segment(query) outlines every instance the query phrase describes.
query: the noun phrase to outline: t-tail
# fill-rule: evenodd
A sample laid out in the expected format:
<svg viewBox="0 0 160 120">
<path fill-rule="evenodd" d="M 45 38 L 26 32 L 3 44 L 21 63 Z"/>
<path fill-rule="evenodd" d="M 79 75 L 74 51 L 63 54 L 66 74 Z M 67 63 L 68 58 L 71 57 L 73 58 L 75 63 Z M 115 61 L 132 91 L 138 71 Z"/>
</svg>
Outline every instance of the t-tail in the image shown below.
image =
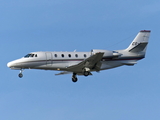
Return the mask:
<svg viewBox="0 0 160 120">
<path fill-rule="evenodd" d="M 137 35 L 129 46 L 126 50 L 131 53 L 143 54 L 145 56 L 146 51 L 148 42 L 150 36 L 150 32 L 152 31 L 149 30 L 141 30 Z"/>
</svg>

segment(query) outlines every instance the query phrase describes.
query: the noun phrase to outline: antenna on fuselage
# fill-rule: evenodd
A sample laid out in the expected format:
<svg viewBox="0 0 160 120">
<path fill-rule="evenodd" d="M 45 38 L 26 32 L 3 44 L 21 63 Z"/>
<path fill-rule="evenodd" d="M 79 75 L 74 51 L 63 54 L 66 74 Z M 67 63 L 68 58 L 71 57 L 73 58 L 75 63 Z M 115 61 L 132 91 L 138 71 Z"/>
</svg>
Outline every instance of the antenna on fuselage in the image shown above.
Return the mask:
<svg viewBox="0 0 160 120">
<path fill-rule="evenodd" d="M 76 49 L 73 51 L 76 52 Z"/>
</svg>

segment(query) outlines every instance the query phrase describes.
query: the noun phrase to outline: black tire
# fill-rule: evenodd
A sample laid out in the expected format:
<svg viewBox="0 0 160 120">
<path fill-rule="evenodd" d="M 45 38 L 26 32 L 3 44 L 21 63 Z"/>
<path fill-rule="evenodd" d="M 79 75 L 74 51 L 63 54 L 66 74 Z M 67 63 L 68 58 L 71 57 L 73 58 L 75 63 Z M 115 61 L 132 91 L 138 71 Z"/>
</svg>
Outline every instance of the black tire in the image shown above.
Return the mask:
<svg viewBox="0 0 160 120">
<path fill-rule="evenodd" d="M 79 81 L 78 80 L 77 77 L 72 77 L 72 81 L 75 82 Z"/>
<path fill-rule="evenodd" d="M 20 77 L 18 78 L 22 78 L 23 76 L 23 74 L 21 72 L 18 76 Z"/>
<path fill-rule="evenodd" d="M 91 73 L 88 71 L 84 71 L 84 74 L 83 72 L 84 76 L 87 76 Z"/>
</svg>

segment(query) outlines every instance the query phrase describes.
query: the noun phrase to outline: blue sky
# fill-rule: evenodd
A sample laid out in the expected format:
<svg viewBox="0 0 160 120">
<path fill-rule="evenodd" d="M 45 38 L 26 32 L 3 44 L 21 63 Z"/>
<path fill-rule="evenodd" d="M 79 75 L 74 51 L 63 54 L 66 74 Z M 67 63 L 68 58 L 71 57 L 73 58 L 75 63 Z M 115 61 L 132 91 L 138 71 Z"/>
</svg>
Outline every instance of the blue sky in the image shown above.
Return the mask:
<svg viewBox="0 0 160 120">
<path fill-rule="evenodd" d="M 100 119 L 123 120 L 158 120 L 160 117 L 160 86 L 160 75 L 159 73 L 160 59 L 158 55 L 160 47 L 159 34 L 160 9 L 159 5 L 160 1 L 142 0 L 127 1 L 121 0 L 117 1 L 101 0 L 83 0 L 79 1 L 69 0 L 48 0 L 44 1 L 40 0 L 29 0 L 25 1 L 17 0 L 0 0 L 0 38 L 1 42 L 0 46 L 1 52 L 1 64 L 0 97 L 0 120 L 51 120 L 55 119 L 60 120 L 95 120 Z M 71 82 L 71 75 L 59 76 L 53 75 L 59 72 L 53 71 L 29 70 L 24 70 L 24 76 L 22 79 L 18 78 L 19 71 L 11 70 L 6 66 L 7 62 L 17 59 L 33 51 L 74 51 L 75 49 L 78 51 L 89 51 L 92 49 L 107 49 L 111 50 L 118 49 L 124 49 L 129 45 L 139 31 L 144 29 L 151 30 L 151 35 L 146 57 L 146 58 L 138 62 L 138 64 L 132 67 L 125 66 L 96 73 L 92 76 L 86 77 L 79 76 L 79 80 L 76 84 Z"/>
</svg>

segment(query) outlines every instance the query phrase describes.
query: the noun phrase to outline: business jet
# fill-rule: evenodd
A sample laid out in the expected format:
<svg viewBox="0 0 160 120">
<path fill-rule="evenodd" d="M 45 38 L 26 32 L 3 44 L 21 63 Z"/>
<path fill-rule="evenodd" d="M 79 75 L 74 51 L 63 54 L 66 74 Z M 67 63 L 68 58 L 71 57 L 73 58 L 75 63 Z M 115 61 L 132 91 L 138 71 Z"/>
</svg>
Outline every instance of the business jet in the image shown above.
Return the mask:
<svg viewBox="0 0 160 120">
<path fill-rule="evenodd" d="M 55 75 L 59 75 L 67 74 L 71 73 L 72 75 L 72 81 L 75 82 L 78 80 L 77 75 L 81 75 L 88 76 L 93 74 L 91 73 L 95 71 L 98 72 L 102 70 L 105 70 L 125 65 L 132 66 L 137 63 L 137 61 L 142 59 L 145 58 L 145 55 L 148 42 L 151 30 L 141 30 L 134 39 L 128 47 L 128 48 L 121 50 L 112 50 L 114 51 L 106 50 L 94 49 L 89 52 L 75 52 L 77 51 L 71 52 L 34 52 L 30 53 L 23 57 L 19 59 L 12 61 L 7 64 L 8 67 L 15 70 L 20 70 L 19 77 L 22 78 L 23 76 L 22 72 L 26 69 L 33 69 L 50 70 L 54 70 L 59 71 L 61 72 Z"/>
</svg>

